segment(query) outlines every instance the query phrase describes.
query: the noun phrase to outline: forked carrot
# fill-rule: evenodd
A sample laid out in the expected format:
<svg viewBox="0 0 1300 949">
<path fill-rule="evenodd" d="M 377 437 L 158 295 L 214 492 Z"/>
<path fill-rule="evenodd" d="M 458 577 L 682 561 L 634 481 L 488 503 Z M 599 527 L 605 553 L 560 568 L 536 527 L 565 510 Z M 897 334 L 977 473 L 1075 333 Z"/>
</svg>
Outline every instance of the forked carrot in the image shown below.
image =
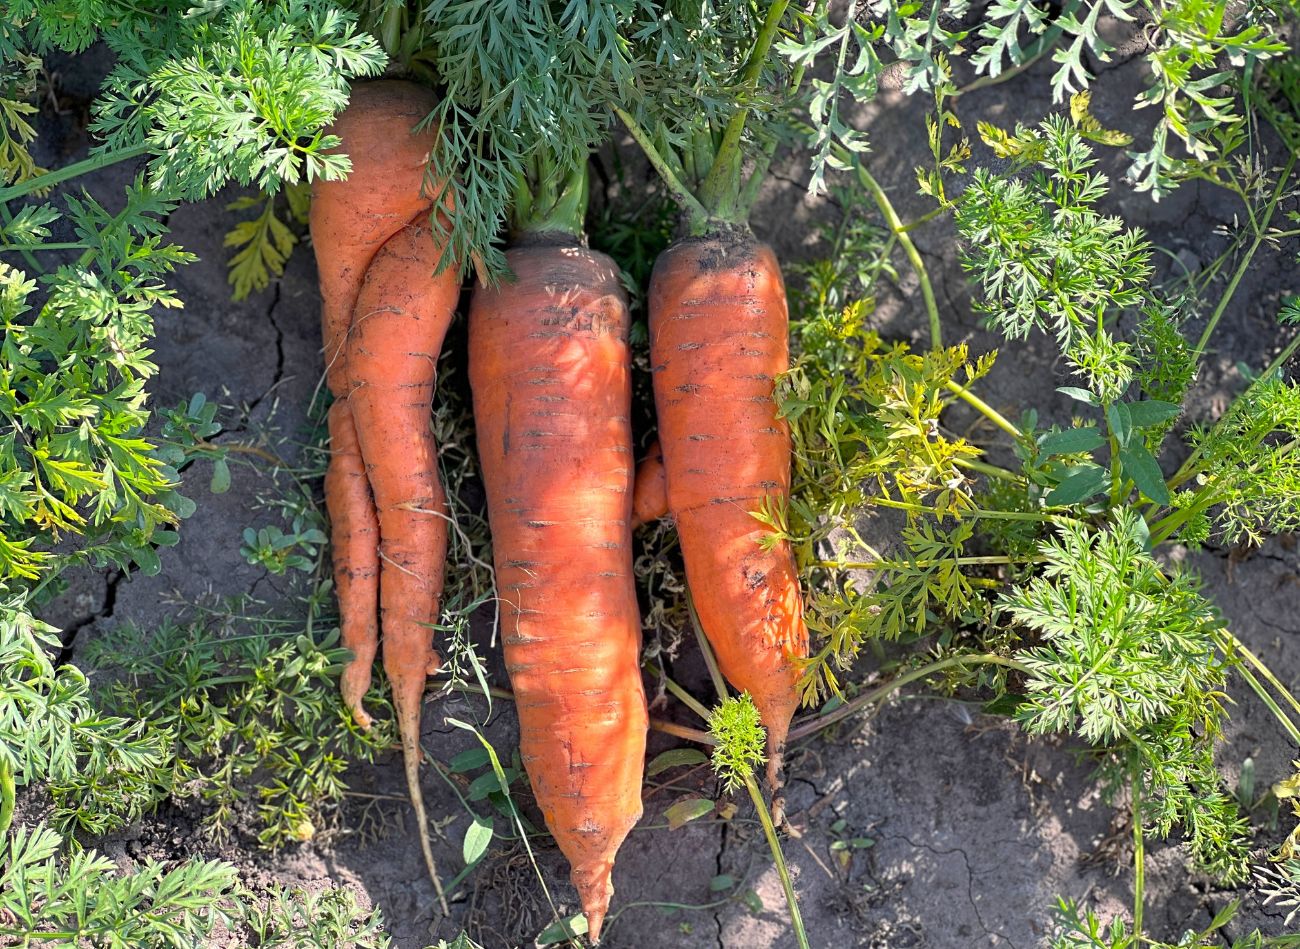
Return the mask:
<svg viewBox="0 0 1300 949">
<path fill-rule="evenodd" d="M 437 134 L 427 131 L 415 134 L 412 128 L 432 111 L 438 101 L 431 91 L 409 82 L 378 81 L 354 85 L 349 102 L 327 131 L 341 139 L 339 150 L 349 155 L 353 171 L 343 181 L 314 180 L 309 220 L 322 300 L 322 325 L 327 383 L 335 399 L 329 418 L 332 450 L 326 485 L 342 643 L 355 654 L 340 679 L 344 701 L 363 728 L 371 722 L 361 702 L 371 681 L 371 667 L 377 649 L 379 581 L 377 553 L 378 524 L 368 485 L 358 478 L 359 459 L 351 409 L 344 403 L 349 391 L 344 357 L 347 334 L 366 271 L 381 246 L 413 219 L 431 210 L 434 198 L 426 193 L 422 183 Z"/>
</svg>

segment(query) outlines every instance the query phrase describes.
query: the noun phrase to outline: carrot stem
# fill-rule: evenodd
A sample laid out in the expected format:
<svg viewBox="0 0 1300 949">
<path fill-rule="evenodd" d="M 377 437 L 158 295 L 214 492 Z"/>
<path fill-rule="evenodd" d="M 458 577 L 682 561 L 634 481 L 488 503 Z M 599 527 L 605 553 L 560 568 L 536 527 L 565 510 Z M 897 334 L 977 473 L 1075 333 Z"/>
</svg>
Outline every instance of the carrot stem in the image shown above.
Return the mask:
<svg viewBox="0 0 1300 949">
<path fill-rule="evenodd" d="M 792 727 L 789 734 L 789 740 L 794 741 L 808 737 L 883 700 L 903 686 L 951 667 L 972 664 L 998 665 L 1022 672 L 1029 671 L 1021 662 L 994 654 L 966 655 L 962 654 L 932 663 L 899 676 L 868 692 L 862 694 L 828 712 L 817 714 Z"/>
<path fill-rule="evenodd" d="M 649 727 L 660 732 L 708 746 L 717 744 L 708 732 L 650 716 Z M 684 703 L 703 718 L 708 718 L 708 710 L 674 682 L 666 680 L 667 688 Z M 473 695 L 481 695 L 484 691 L 480 687 L 455 681 L 440 682 L 433 680 L 439 687 Z M 512 691 L 495 686 L 489 686 L 487 691 L 493 697 L 513 702 L 515 697 Z"/>
<path fill-rule="evenodd" d="M 745 217 L 745 210 L 736 207 L 740 191 L 740 161 L 739 148 L 750 109 L 749 105 L 742 105 L 729 119 L 709 172 L 701 185 L 699 197 L 701 203 L 713 215 L 729 221 L 738 211 Z M 746 92 L 752 94 L 756 88 L 773 41 L 788 6 L 788 0 L 776 0 L 769 8 L 741 76 L 741 84 Z"/>
<path fill-rule="evenodd" d="M 753 802 L 774 860 L 786 899 L 793 930 L 799 947 L 806 949 L 810 947 L 793 885 L 771 814 L 769 812 L 753 774 L 751 772 L 744 775 L 744 784 Z"/>
<path fill-rule="evenodd" d="M 854 162 L 860 182 L 869 190 L 891 231 L 897 238 L 918 278 L 929 323 L 932 349 L 942 349 L 941 321 L 936 299 L 925 265 L 916 247 L 884 190 L 870 173 L 863 161 Z"/>
<path fill-rule="evenodd" d="M 151 146 L 147 143 L 141 143 L 134 146 L 117 150 L 102 152 L 84 160 L 4 188 L 0 188 L 0 204 L 34 192 L 46 190 L 62 182 L 148 153 Z"/>
<path fill-rule="evenodd" d="M 687 604 L 695 635 L 720 701 L 726 699 L 728 695 L 727 687 L 712 650 L 703 631 L 693 599 L 688 588 L 686 596 Z"/>
<path fill-rule="evenodd" d="M 613 110 L 635 140 L 672 194 L 686 207 L 689 215 L 696 221 L 706 221 L 709 215 L 704 206 L 699 200 L 683 183 L 678 175 L 669 165 L 644 128 L 625 110 L 618 106 L 612 106 Z"/>
<path fill-rule="evenodd" d="M 1268 235 L 1267 229 L 1284 191 L 1297 158 L 1296 154 L 1292 152 L 1280 176 L 1262 219 L 1257 226 L 1254 239 L 1226 288 L 1199 339 L 1192 355 L 1197 363 L 1204 354 L 1210 338 L 1214 331 L 1253 259 L 1254 255 Z"/>
</svg>

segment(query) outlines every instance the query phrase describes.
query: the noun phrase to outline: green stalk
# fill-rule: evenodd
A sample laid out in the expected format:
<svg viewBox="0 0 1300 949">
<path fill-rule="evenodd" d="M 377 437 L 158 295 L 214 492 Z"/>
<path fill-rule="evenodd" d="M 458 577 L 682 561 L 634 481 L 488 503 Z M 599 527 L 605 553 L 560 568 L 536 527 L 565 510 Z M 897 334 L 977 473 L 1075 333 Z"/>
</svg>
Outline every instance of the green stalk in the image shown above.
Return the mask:
<svg viewBox="0 0 1300 949">
<path fill-rule="evenodd" d="M 1135 939 L 1141 940 L 1143 932 L 1145 878 L 1145 861 L 1142 810 L 1141 785 L 1141 769 L 1135 754 L 1134 760 L 1131 790 L 1133 810 L 1133 824 L 1135 873 L 1134 884 L 1134 919 L 1133 932 Z"/>
<path fill-rule="evenodd" d="M 1254 240 L 1239 265 L 1196 345 L 1194 352 L 1195 361 L 1199 362 L 1204 353 L 1209 340 L 1252 261 L 1254 255 L 1267 236 L 1267 229 L 1284 191 L 1297 157 L 1293 152 L 1289 158 L 1278 181 L 1262 220 L 1256 229 Z"/>
<path fill-rule="evenodd" d="M 699 200 L 715 217 L 729 220 L 738 213 L 744 215 L 744 210 L 736 207 L 740 192 L 740 144 L 750 109 L 749 105 L 742 105 L 729 119 L 709 172 L 700 187 Z M 754 94 L 772 44 L 788 5 L 788 0 L 775 0 L 769 8 L 741 75 L 741 84 L 745 91 L 742 95 Z"/>
<path fill-rule="evenodd" d="M 936 300 L 926 268 L 916 247 L 884 190 L 869 172 L 862 160 L 857 160 L 855 164 L 860 182 L 869 190 L 892 232 L 897 238 L 918 278 L 929 322 L 932 349 L 942 349 L 941 322 Z"/>
<path fill-rule="evenodd" d="M 1290 342 L 1245 391 L 1234 400 L 1234 405 L 1261 383 L 1267 380 L 1283 366 L 1300 348 L 1300 334 L 1297 334 Z M 1194 464 L 1200 459 L 1201 451 L 1198 447 L 1184 462 L 1168 483 L 1171 490 L 1180 486 L 1195 475 L 1198 471 Z M 1215 424 L 1210 436 L 1204 442 L 1209 443 L 1217 430 L 1230 415 L 1232 410 L 1232 405 Z"/>
<path fill-rule="evenodd" d="M 7 757 L 0 757 L 0 848 L 4 843 L 11 823 L 16 800 L 16 789 L 11 764 Z"/>
<path fill-rule="evenodd" d="M 1286 716 L 1273 698 L 1250 671 L 1245 666 L 1239 666 L 1238 671 L 1260 699 L 1270 710 L 1285 729 L 1295 743 L 1300 744 L 1300 729 Z"/>
<path fill-rule="evenodd" d="M 134 146 L 112 151 L 105 151 L 84 160 L 4 188 L 0 188 L 0 203 L 9 201 L 37 191 L 49 189 L 62 182 L 148 153 L 151 147 L 148 143 L 140 143 Z"/>
<path fill-rule="evenodd" d="M 987 476 L 1018 483 L 1022 481 L 1021 476 L 1004 468 L 973 459 L 958 458 L 953 461 L 956 466 L 983 473 Z"/>
<path fill-rule="evenodd" d="M 764 833 L 773 856 L 778 874 L 782 884 L 797 945 L 802 949 L 810 949 L 810 946 L 788 869 L 772 818 L 752 773 L 745 773 L 744 783 L 758 814 Z"/>
<path fill-rule="evenodd" d="M 1073 522 L 1074 518 L 1045 512 L 1031 512 L 997 511 L 977 508 L 959 512 L 962 517 L 1033 521 L 1038 522 Z M 938 509 L 932 506 L 894 500 L 890 498 L 875 497 L 867 499 L 869 504 L 917 513 L 938 514 Z"/>
<path fill-rule="evenodd" d="M 655 145 L 646 131 L 627 111 L 618 106 L 613 106 L 613 111 L 628 130 L 660 177 L 671 194 L 684 205 L 693 226 L 700 222 L 707 221 L 709 215 L 704 206 L 686 186 Z"/>
<path fill-rule="evenodd" d="M 694 712 L 707 722 L 711 718 L 711 712 L 682 687 L 670 678 L 664 677 L 664 683 L 668 690 Z"/>
<path fill-rule="evenodd" d="M 709 643 L 704 633 L 689 589 L 686 590 L 686 601 L 694 632 L 714 686 L 720 700 L 724 700 L 729 696 L 726 684 Z"/>
<path fill-rule="evenodd" d="M 998 665 L 1021 672 L 1029 671 L 1021 662 L 995 654 L 957 655 L 927 665 L 897 677 L 871 691 L 862 694 L 828 712 L 815 715 L 792 727 L 789 733 L 788 742 L 793 742 L 810 736 L 883 700 L 902 687 L 917 680 L 926 678 L 945 669 L 968 664 Z"/>
<path fill-rule="evenodd" d="M 991 555 L 987 556 L 969 556 L 952 558 L 911 560 L 815 561 L 809 566 L 831 569 L 877 569 L 899 565 L 917 567 L 928 567 L 948 563 L 965 566 L 990 565 L 1007 565 L 1021 563 L 1041 562 L 1042 558 L 1019 559 L 1004 555 Z"/>
<path fill-rule="evenodd" d="M 29 252 L 46 251 L 56 251 L 86 249 L 90 246 L 82 242 L 56 242 L 43 244 L 6 244 L 0 245 L 0 252 L 8 253 L 12 252 L 25 254 Z"/>
<path fill-rule="evenodd" d="M 583 234 L 589 193 L 587 163 L 583 161 L 562 179 L 554 163 L 547 158 L 538 162 L 530 181 L 522 182 L 516 193 L 521 198 L 516 202 L 515 223 L 516 233 L 531 234 L 562 232 L 580 240 Z"/>
<path fill-rule="evenodd" d="M 945 387 L 982 414 L 998 427 L 1017 440 L 1023 439 L 1024 435 L 1019 428 L 968 389 L 953 380 L 946 380 Z"/>
<path fill-rule="evenodd" d="M 1300 702 L 1276 677 L 1269 667 L 1264 663 L 1232 633 L 1226 629 L 1218 631 L 1220 646 L 1230 657 L 1236 652 L 1246 658 L 1273 687 L 1279 695 L 1285 698 L 1296 712 L 1300 714 Z M 1284 723 L 1294 735 L 1294 725 L 1286 716 Z M 1281 717 L 1280 709 L 1275 709 L 1275 713 Z"/>
</svg>

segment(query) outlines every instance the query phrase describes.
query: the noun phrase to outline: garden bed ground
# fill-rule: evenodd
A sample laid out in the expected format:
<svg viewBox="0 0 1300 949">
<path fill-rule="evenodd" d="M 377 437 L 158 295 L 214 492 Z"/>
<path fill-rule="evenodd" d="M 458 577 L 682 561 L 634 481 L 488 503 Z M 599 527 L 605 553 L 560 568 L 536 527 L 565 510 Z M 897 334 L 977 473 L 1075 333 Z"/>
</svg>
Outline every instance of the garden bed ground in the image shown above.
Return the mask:
<svg viewBox="0 0 1300 949">
<path fill-rule="evenodd" d="M 1086 899 L 1104 915 L 1126 911 L 1131 890 L 1130 835 L 1068 746 L 1024 739 L 1015 726 L 957 701 L 915 697 L 895 702 L 872 720 L 854 720 L 791 750 L 788 810 L 799 837 L 786 842 L 812 942 L 817 947 L 1033 947 L 1041 944 L 1056 894 Z M 398 948 L 416 949 L 465 927 L 489 949 L 528 944 L 551 916 L 523 853 L 496 850 L 459 892 L 451 921 L 440 922 L 405 804 L 400 766 L 395 755 L 380 767 L 357 767 L 348 779 L 352 789 L 390 799 L 353 798 L 317 840 L 266 854 L 246 827 L 220 847 L 203 835 L 193 805 L 170 807 L 95 845 L 125 866 L 145 857 L 219 856 L 238 865 L 248 886 L 343 884 L 383 910 Z M 225 275 L 223 200 L 178 210 L 169 221 L 175 240 L 201 258 L 176 278 L 186 310 L 158 319 L 156 404 L 169 405 L 199 390 L 225 406 L 226 443 L 272 428 L 291 437 L 301 431 L 322 370 L 314 266 L 301 246 L 283 278 L 239 304 L 231 303 Z M 757 949 L 791 945 L 779 883 L 746 801 L 731 822 L 707 818 L 669 832 L 662 812 L 687 791 L 716 792 L 706 768 L 667 789 L 647 793 L 645 818 L 620 855 L 606 945 L 615 949 L 724 946 Z M 254 500 L 274 487 L 255 467 L 238 466 L 230 493 L 208 496 L 205 470 L 194 470 L 191 494 L 200 504 L 157 578 L 81 575 L 45 616 L 75 635 L 72 658 L 99 632 L 126 621 L 149 628 L 204 596 L 250 592 L 274 610 L 285 594 L 279 579 L 247 564 L 239 552 L 242 528 L 269 522 Z M 1300 689 L 1300 554 L 1284 536 L 1255 551 L 1213 550 L 1188 555 L 1238 636 L 1263 657 L 1292 691 Z M 1280 295 L 1297 291 L 1291 253 L 1262 256 L 1228 310 L 1198 386 L 1208 416 L 1242 384 L 1234 365 L 1243 358 L 1258 366 L 1277 351 L 1274 315 Z M 1152 848 L 1148 872 L 1148 930 L 1165 938 L 1204 924 L 1237 895 L 1246 899 L 1238 929 L 1281 933 L 1281 921 L 1248 892 L 1222 892 L 1188 873 L 1184 849 L 1173 843 Z M 1228 196 L 1194 183 L 1161 203 L 1125 190 L 1122 214 L 1172 253 L 1161 265 L 1195 267 L 1220 253 L 1235 209 Z M 916 192 L 911 168 L 928 159 L 921 123 L 925 101 L 888 92 L 870 117 L 872 166 L 907 218 L 929 209 Z M 1072 403 L 1052 389 L 1065 381 L 1037 341 L 1008 346 L 980 392 L 1012 417 L 1031 404 L 1046 418 L 1067 418 Z M 934 278 L 948 343 L 965 340 L 978 355 L 999 342 L 980 329 L 955 252 L 951 222 L 940 218 L 914 235 Z M 811 220 L 834 209 L 804 196 L 805 169 L 788 164 L 773 180 L 755 215 L 756 229 L 788 262 L 807 256 Z M 1285 776 L 1294 753 L 1275 720 L 1249 695 L 1237 693 L 1224 765 L 1231 774 L 1251 756 L 1261 785 Z M 99 73 L 93 56 L 63 64 L 61 116 L 46 110 L 43 164 L 61 164 L 83 157 L 87 143 L 77 97 L 94 89 Z M 1035 121 L 1051 109 L 1044 68 L 960 101 L 961 112 L 1006 124 Z M 1140 65 L 1119 51 L 1096 86 L 1093 111 L 1108 125 L 1140 131 L 1146 116 L 1129 111 Z M 471 746 L 473 737 L 444 724 L 446 715 L 481 720 L 486 709 L 477 700 L 455 697 L 425 707 L 425 745 L 443 760 Z M 872 324 L 888 337 L 923 339 L 923 318 L 909 271 L 884 293 Z M 458 869 L 466 817 L 444 783 L 426 768 L 424 794 L 446 840 L 436 846 L 444 867 Z M 572 912 L 574 901 L 559 852 L 543 847 L 538 860 L 556 901 Z M 761 912 L 734 898 L 718 906 L 709 881 L 722 874 L 745 879 L 762 900 Z M 485 732 L 499 749 L 513 747 L 514 711 L 499 703 Z M 133 171 L 117 166 L 84 183 L 102 197 L 121 191 Z M 835 839 L 870 838 L 844 866 L 831 849 Z M 706 694 L 698 660 L 684 657 L 677 671 Z M 1276 844 L 1284 830 L 1261 833 L 1259 847 Z M 974 429 L 974 440 L 996 444 L 995 431 Z M 1111 155 L 1107 170 L 1117 177 L 1124 159 Z M 953 416 L 957 431 L 974 420 Z M 671 746 L 655 735 L 653 752 Z M 993 160 L 977 143 L 977 160 Z"/>
</svg>

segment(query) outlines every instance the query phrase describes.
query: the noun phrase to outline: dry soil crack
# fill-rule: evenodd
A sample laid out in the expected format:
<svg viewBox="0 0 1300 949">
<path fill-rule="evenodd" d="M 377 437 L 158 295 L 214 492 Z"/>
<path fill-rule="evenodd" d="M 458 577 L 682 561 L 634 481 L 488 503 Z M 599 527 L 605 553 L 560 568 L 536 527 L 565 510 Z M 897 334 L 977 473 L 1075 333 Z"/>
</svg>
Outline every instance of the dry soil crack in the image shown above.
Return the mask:
<svg viewBox="0 0 1300 949">
<path fill-rule="evenodd" d="M 967 874 L 967 898 L 977 921 L 980 927 L 987 936 L 1002 938 L 1013 949 L 1021 949 L 1015 942 L 1003 934 L 989 929 L 974 898 L 974 873 L 969 856 L 963 848 L 940 849 L 929 844 L 915 841 L 903 833 L 894 835 L 882 835 L 882 839 L 896 839 L 904 841 L 915 848 L 925 850 L 938 856 L 959 855 L 963 861 Z"/>
<path fill-rule="evenodd" d="M 127 572 L 122 568 L 118 567 L 107 573 L 104 595 L 98 610 L 68 625 L 62 634 L 62 648 L 55 661 L 56 667 L 71 662 L 77 638 L 83 630 L 98 622 L 112 618 L 116 610 L 118 586 L 127 577 Z"/>
</svg>

